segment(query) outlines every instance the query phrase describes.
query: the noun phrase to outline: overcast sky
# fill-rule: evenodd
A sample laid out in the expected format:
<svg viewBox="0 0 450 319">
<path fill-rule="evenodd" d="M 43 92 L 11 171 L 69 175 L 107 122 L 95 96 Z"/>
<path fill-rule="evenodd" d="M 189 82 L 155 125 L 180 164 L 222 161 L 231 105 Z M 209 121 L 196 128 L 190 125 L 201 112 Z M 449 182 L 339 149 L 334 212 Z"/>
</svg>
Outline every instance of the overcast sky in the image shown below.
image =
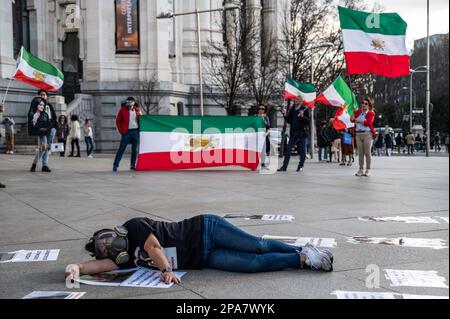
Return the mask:
<svg viewBox="0 0 450 319">
<path fill-rule="evenodd" d="M 364 0 L 371 8 L 376 2 L 384 8 L 384 12 L 394 12 L 399 13 L 408 24 L 407 42 L 408 48 L 413 49 L 414 40 L 425 37 L 427 33 L 427 17 L 426 12 L 427 4 L 427 0 Z M 430 34 L 446 33 L 449 33 L 449 4 L 448 0 L 430 0 Z"/>
</svg>

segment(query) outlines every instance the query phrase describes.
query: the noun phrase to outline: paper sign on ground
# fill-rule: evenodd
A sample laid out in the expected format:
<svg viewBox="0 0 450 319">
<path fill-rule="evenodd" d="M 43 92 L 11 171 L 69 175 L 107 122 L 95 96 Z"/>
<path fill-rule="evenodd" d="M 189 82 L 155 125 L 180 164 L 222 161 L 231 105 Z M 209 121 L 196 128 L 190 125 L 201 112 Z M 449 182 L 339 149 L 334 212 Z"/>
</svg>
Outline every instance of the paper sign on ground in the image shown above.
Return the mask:
<svg viewBox="0 0 450 319">
<path fill-rule="evenodd" d="M 399 216 L 395 217 L 360 217 L 359 219 L 360 221 L 371 222 L 399 222 L 411 224 L 440 224 L 440 221 L 435 219 L 434 218 L 425 216 L 426 217 L 404 217 Z"/>
<path fill-rule="evenodd" d="M 418 287 L 441 288 L 449 288 L 444 277 L 439 276 L 437 271 L 427 271 L 405 270 L 398 270 L 386 269 L 385 271 L 387 279 L 391 281 L 391 287 Z"/>
<path fill-rule="evenodd" d="M 223 216 L 226 219 L 238 219 L 253 220 L 274 221 L 287 221 L 291 222 L 295 220 L 295 217 L 291 215 L 285 215 L 263 214 L 256 214 L 238 213 L 235 213 L 231 214 L 227 214 Z"/>
<path fill-rule="evenodd" d="M 446 223 L 449 224 L 449 217 L 446 217 L 437 216 L 435 217 L 442 220 Z"/>
<path fill-rule="evenodd" d="M 6 263 L 27 262 L 33 262 L 52 261 L 56 261 L 60 252 L 59 248 L 54 250 L 22 250 L 14 252 L 4 253 L 0 253 L 0 263 Z"/>
<path fill-rule="evenodd" d="M 384 245 L 397 246 L 417 248 L 428 248 L 436 250 L 444 249 L 448 249 L 447 242 L 441 239 L 435 239 L 413 238 L 381 238 L 361 236 L 354 236 L 356 237 L 347 238 L 347 242 L 354 244 L 373 244 Z"/>
<path fill-rule="evenodd" d="M 449 296 L 430 296 L 416 295 L 402 294 L 386 292 L 365 292 L 343 291 L 336 291 L 331 294 L 336 295 L 338 299 L 356 299 L 360 300 L 365 299 L 414 299 L 418 300 L 423 299 L 449 299 Z"/>
<path fill-rule="evenodd" d="M 82 284 L 98 286 L 125 287 L 150 288 L 171 288 L 173 284 L 168 285 L 161 281 L 161 272 L 159 271 L 142 268 L 136 269 L 115 271 L 106 273 L 88 276 L 82 276 L 76 281 Z M 179 278 L 183 277 L 187 273 L 181 272 L 175 272 L 174 274 Z"/>
<path fill-rule="evenodd" d="M 272 240 L 278 240 L 293 246 L 298 247 L 304 247 L 308 243 L 316 247 L 327 248 L 337 248 L 337 241 L 333 238 L 321 238 L 299 237 L 279 236 L 265 235 L 262 238 Z"/>
<path fill-rule="evenodd" d="M 87 292 L 68 292 L 48 291 L 35 291 L 31 293 L 22 298 L 23 299 L 79 299 L 83 297 L 86 293 Z"/>
</svg>

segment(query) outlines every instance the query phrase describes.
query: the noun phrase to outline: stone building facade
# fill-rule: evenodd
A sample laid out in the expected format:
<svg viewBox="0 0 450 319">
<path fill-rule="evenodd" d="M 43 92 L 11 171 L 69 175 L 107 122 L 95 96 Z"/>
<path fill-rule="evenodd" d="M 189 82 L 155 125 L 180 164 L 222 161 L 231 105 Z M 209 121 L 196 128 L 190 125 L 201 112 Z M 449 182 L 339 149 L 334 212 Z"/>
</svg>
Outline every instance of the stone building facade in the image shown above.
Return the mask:
<svg viewBox="0 0 450 319">
<path fill-rule="evenodd" d="M 3 0 L 0 9 L 0 92 L 2 97 L 9 83 L 10 89 L 5 102 L 7 116 L 13 116 L 18 124 L 24 124 L 30 101 L 36 93 L 36 89 L 8 79 L 14 74 L 17 55 L 22 45 L 32 53 L 60 68 L 65 76 L 65 84 L 61 91 L 51 98 L 59 113 L 78 114 L 83 118 L 94 119 L 97 151 L 112 151 L 117 147 L 119 136 L 115 127 L 115 118 L 121 101 L 130 95 L 146 101 L 153 113 L 178 116 L 199 114 L 199 90 L 196 15 L 190 15 L 168 19 L 156 19 L 161 12 L 190 12 L 196 9 L 207 10 L 221 7 L 228 2 L 241 3 L 249 9 L 260 12 L 264 27 L 279 32 L 288 0 L 93 0 Z M 201 14 L 201 43 L 204 50 L 210 41 L 221 41 L 223 34 L 220 23 L 223 15 L 217 12 Z M 138 31 L 138 43 L 132 43 L 129 51 L 123 49 L 123 44 L 117 35 L 120 26 L 131 31 Z M 205 115 L 223 115 L 227 113 L 206 96 Z M 119 10 L 124 10 L 125 22 L 118 21 Z"/>
</svg>

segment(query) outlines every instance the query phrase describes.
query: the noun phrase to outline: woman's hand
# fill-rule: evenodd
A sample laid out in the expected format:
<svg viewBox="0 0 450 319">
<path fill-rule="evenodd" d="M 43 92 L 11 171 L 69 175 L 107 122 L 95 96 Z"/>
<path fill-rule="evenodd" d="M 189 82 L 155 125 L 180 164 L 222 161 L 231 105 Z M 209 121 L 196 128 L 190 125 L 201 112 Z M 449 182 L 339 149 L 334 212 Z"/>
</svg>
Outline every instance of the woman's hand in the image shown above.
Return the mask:
<svg viewBox="0 0 450 319">
<path fill-rule="evenodd" d="M 176 275 L 172 272 L 166 272 L 161 275 L 161 280 L 167 284 L 173 283 L 172 282 L 176 284 L 180 284 L 181 282 L 181 280 L 175 276 Z"/>
<path fill-rule="evenodd" d="M 72 265 L 68 265 L 66 268 L 65 276 L 66 280 L 70 280 L 72 281 L 80 277 L 80 266 L 77 264 L 70 264 Z"/>
</svg>

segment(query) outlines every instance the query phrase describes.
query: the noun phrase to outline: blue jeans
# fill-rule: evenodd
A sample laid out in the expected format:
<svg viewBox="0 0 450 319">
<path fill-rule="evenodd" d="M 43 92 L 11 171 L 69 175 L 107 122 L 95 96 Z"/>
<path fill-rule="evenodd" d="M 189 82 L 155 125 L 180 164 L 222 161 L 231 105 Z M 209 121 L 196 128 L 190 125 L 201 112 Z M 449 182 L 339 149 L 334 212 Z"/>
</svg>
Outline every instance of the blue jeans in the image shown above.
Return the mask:
<svg viewBox="0 0 450 319">
<path fill-rule="evenodd" d="M 306 159 L 306 150 L 307 138 L 305 134 L 299 134 L 289 139 L 289 141 L 286 152 L 283 167 L 287 169 L 288 168 L 293 149 L 295 145 L 299 144 L 298 147 L 300 155 L 300 160 L 299 167 L 303 169 Z"/>
<path fill-rule="evenodd" d="M 90 156 L 92 153 L 94 148 L 93 141 L 92 137 L 85 137 L 85 142 L 86 146 L 87 156 Z"/>
<path fill-rule="evenodd" d="M 318 153 L 319 159 L 319 161 L 322 161 L 322 159 L 326 160 L 328 159 L 329 147 L 319 147 Z M 323 156 L 321 155 L 324 154 Z"/>
<path fill-rule="evenodd" d="M 48 166 L 48 149 L 50 146 L 49 142 L 50 140 L 51 134 L 47 134 L 49 135 L 39 136 L 38 139 L 38 148 L 37 152 L 33 161 L 33 165 L 37 165 L 40 159 L 41 160 L 42 158 L 42 165 L 44 166 Z M 45 150 L 41 149 L 44 144 L 48 144 L 48 148 Z"/>
<path fill-rule="evenodd" d="M 249 234 L 236 227 L 220 216 L 204 215 L 204 267 L 227 271 L 247 273 L 269 272 L 278 271 L 286 269 L 301 269 L 300 256 L 301 248 L 294 247 L 280 241 L 272 240 L 266 240 Z"/>
<path fill-rule="evenodd" d="M 37 164 L 42 157 L 42 159 L 43 166 L 48 166 L 49 154 L 50 148 L 57 130 L 53 128 L 48 135 L 40 137 L 39 138 L 39 149 L 37 153 L 33 162 L 34 165 L 38 165 Z M 48 146 L 47 150 L 42 150 L 41 145 L 43 144 L 48 144 Z M 45 141 L 44 139 L 45 136 Z"/>
<path fill-rule="evenodd" d="M 137 157 L 139 142 L 139 130 L 131 130 L 129 131 L 123 135 L 121 141 L 120 146 L 115 159 L 113 168 L 118 170 L 120 163 L 120 162 L 127 147 L 129 143 L 130 144 L 132 145 L 132 150 L 131 163 L 130 168 L 134 169 L 136 165 Z"/>
</svg>

